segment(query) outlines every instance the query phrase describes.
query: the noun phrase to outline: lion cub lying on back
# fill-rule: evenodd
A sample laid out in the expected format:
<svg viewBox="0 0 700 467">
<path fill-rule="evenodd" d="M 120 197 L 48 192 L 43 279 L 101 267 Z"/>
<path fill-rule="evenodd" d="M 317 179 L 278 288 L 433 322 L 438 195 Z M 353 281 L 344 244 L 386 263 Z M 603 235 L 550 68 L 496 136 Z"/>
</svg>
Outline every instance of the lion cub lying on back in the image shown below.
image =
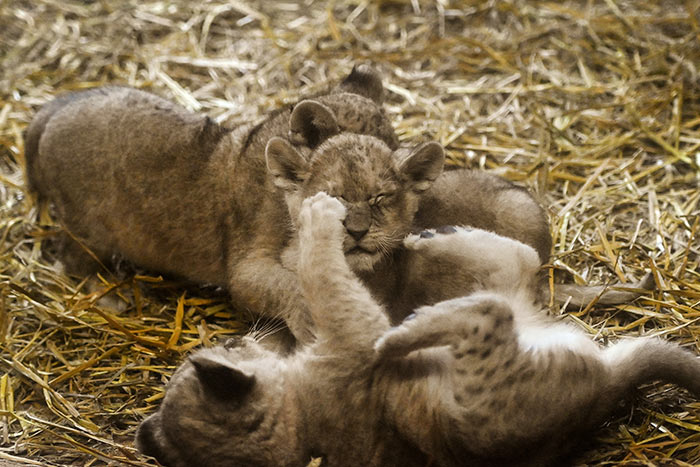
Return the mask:
<svg viewBox="0 0 700 467">
<path fill-rule="evenodd" d="M 283 359 L 246 336 L 229 346 L 202 350 L 194 354 L 173 376 L 159 411 L 142 423 L 136 438 L 139 449 L 169 466 L 304 466 L 312 456 L 322 456 L 326 466 L 373 466 L 542 465 L 555 462 L 564 449 L 581 432 L 595 427 L 628 392 L 642 382 L 656 378 L 675 382 L 700 395 L 700 361 L 675 345 L 656 339 L 638 338 L 601 348 L 575 328 L 543 317 L 533 303 L 532 281 L 539 264 L 535 250 L 521 243 L 483 230 L 460 228 L 450 235 L 428 232 L 405 239 L 405 246 L 418 256 L 450 260 L 454 267 L 471 271 L 483 288 L 473 294 L 423 307 L 397 327 L 391 327 L 387 315 L 349 268 L 343 250 L 345 208 L 342 202 L 322 193 L 304 201 L 299 216 L 300 257 L 298 269 L 302 290 L 316 325 L 318 340 Z"/>
</svg>

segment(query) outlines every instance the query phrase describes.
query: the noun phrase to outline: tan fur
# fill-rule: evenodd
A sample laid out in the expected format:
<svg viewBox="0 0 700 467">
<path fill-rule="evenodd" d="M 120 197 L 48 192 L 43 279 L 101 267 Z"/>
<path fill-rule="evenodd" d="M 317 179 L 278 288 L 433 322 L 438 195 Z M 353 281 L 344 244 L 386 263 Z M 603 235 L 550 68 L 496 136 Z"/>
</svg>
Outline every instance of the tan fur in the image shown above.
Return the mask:
<svg viewBox="0 0 700 467">
<path fill-rule="evenodd" d="M 227 288 L 236 304 L 258 315 L 284 317 L 298 339 L 310 340 L 311 328 L 300 297 L 298 282 L 292 270 L 296 267 L 293 224 L 302 198 L 321 190 L 346 199 L 347 207 L 345 250 L 352 267 L 391 310 L 396 323 L 415 307 L 468 293 L 471 278 L 455 274 L 451 289 L 436 295 L 434 288 L 413 276 L 414 267 L 399 243 L 408 231 L 449 224 L 470 225 L 514 238 L 534 247 L 544 263 L 552 246 L 546 214 L 528 192 L 500 178 L 479 171 L 458 170 L 442 174 L 442 152 L 435 143 L 420 148 L 397 148 L 397 138 L 380 105 L 383 95 L 380 77 L 368 66 L 358 66 L 334 91 L 274 112 L 260 125 L 228 129 L 152 94 L 125 87 L 106 87 L 62 96 L 42 108 L 28 128 L 26 142 L 27 175 L 30 186 L 54 204 L 67 233 L 63 237 L 63 259 L 69 271 L 83 273 L 96 265 L 86 249 L 105 265 L 116 255 L 149 269 Z M 591 295 L 578 295 L 583 302 Z"/>
<path fill-rule="evenodd" d="M 322 456 L 324 466 L 364 466 L 556 465 L 565 450 L 598 424 L 636 385 L 653 378 L 673 381 L 700 395 L 700 361 L 690 353 L 658 339 L 634 338 L 602 349 L 576 328 L 543 316 L 535 304 L 531 283 L 540 264 L 535 250 L 517 241 L 478 229 L 448 229 L 444 235 L 433 231 L 407 237 L 405 244 L 412 254 L 429 258 L 449 258 L 454 268 L 468 270 L 479 285 L 473 294 L 422 308 L 396 328 L 391 326 L 383 309 L 353 273 L 344 254 L 346 204 L 321 193 L 303 202 L 299 217 L 299 272 L 303 293 L 316 326 L 318 340 L 283 359 L 246 337 L 225 348 L 205 349 L 194 354 L 173 376 L 159 411 L 141 424 L 137 437 L 138 448 L 169 466 L 304 466 L 312 456 Z"/>
<path fill-rule="evenodd" d="M 228 129 L 152 94 L 125 87 L 106 87 L 62 96 L 43 107 L 27 130 L 27 173 L 30 186 L 54 204 L 67 233 L 63 239 L 63 259 L 69 271 L 84 273 L 97 263 L 84 251 L 89 248 L 104 265 L 116 255 L 153 270 L 228 288 L 236 304 L 260 315 L 286 318 L 298 338 L 309 339 L 310 331 L 296 278 L 281 258 L 294 258 L 294 222 L 302 198 L 322 189 L 345 199 L 349 209 L 345 246 L 350 264 L 371 284 L 381 284 L 380 296 L 394 297 L 402 279 L 400 241 L 410 229 L 454 220 L 494 230 L 532 244 L 546 259 L 550 242 L 546 216 L 529 194 L 496 177 L 463 170 L 442 175 L 442 152 L 435 143 L 419 148 L 397 148 L 396 136 L 380 105 L 384 93 L 378 73 L 366 66 L 359 66 L 333 91 L 271 114 L 261 125 Z M 511 190 L 524 195 L 520 206 L 492 204 L 491 192 L 507 193 Z M 514 214 L 523 210 L 532 214 L 525 222 Z M 490 212 L 496 210 L 502 218 L 496 225 Z"/>
<path fill-rule="evenodd" d="M 365 66 L 356 68 L 335 91 L 278 111 L 257 127 L 246 126 L 232 130 L 220 127 L 205 116 L 191 113 L 157 96 L 130 88 L 108 87 L 63 96 L 42 109 L 27 130 L 27 169 L 30 185 L 55 205 L 61 221 L 70 233 L 65 239 L 67 267 L 84 273 L 86 265 L 95 264 L 82 248 L 87 247 L 105 264 L 117 255 L 145 267 L 196 281 L 226 286 L 237 304 L 258 314 L 284 317 L 299 337 L 308 338 L 307 323 L 295 323 L 291 314 L 303 309 L 295 275 L 280 264 L 280 257 L 294 230 L 289 216 L 304 180 L 293 171 L 318 172 L 310 161 L 345 157 L 328 142 L 332 138 L 361 140 L 365 132 L 373 136 L 370 146 L 382 155 L 366 154 L 377 159 L 387 177 L 398 179 L 398 162 L 391 161 L 398 142 L 380 104 L 361 94 L 367 86 L 367 95 L 379 99 L 376 72 Z M 267 176 L 266 148 L 272 137 L 288 138 L 288 146 L 301 157 L 298 164 L 280 178 L 289 177 L 291 186 L 278 188 L 279 176 Z M 442 153 L 434 160 L 441 167 Z"/>
</svg>

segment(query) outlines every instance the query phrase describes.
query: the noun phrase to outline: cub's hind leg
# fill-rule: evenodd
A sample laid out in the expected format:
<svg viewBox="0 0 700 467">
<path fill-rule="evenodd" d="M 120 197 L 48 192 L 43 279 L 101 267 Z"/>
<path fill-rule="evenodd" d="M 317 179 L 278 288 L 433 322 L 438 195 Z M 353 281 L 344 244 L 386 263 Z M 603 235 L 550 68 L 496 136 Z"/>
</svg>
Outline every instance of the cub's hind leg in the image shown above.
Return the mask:
<svg viewBox="0 0 700 467">
<path fill-rule="evenodd" d="M 500 177 L 478 170 L 467 170 L 461 169 L 444 172 L 435 182 L 422 199 L 420 206 L 415 218 L 415 225 L 424 228 L 433 228 L 448 224 L 453 225 L 469 225 L 518 240 L 535 248 L 543 264 L 549 260 L 552 241 L 546 212 L 528 191 Z"/>
<path fill-rule="evenodd" d="M 64 230 L 58 233 L 56 237 L 49 239 L 49 251 L 53 250 L 67 273 L 79 277 L 83 277 L 103 271 L 111 264 L 111 258 L 109 252 L 87 246 L 84 242 L 78 239 L 72 234 Z"/>
<path fill-rule="evenodd" d="M 400 258 L 400 290 L 392 297 L 388 309 L 393 323 L 397 323 L 418 307 L 471 294 L 479 290 L 492 289 L 502 292 L 512 293 L 519 288 L 529 294 L 537 290 L 535 276 L 540 264 L 538 257 L 532 248 L 515 240 L 484 230 L 465 227 L 444 226 L 437 229 L 425 230 L 419 234 L 406 236 Z"/>
<path fill-rule="evenodd" d="M 431 376 L 423 383 L 416 382 L 414 386 L 402 385 L 390 404 L 390 413 L 400 430 L 413 435 L 420 444 L 429 447 L 437 434 L 449 441 L 454 440 L 457 450 L 472 445 L 471 438 L 485 426 L 488 430 L 488 417 L 495 408 L 491 406 L 492 400 L 497 401 L 498 385 L 503 383 L 503 371 L 513 372 L 517 367 L 518 347 L 513 325 L 513 316 L 508 304 L 497 295 L 484 293 L 441 302 L 434 306 L 422 307 L 400 325 L 389 330 L 375 344 L 377 364 L 391 372 L 394 368 L 413 368 L 411 364 L 420 366 L 428 362 L 431 374 L 439 373 L 437 379 Z M 416 426 L 416 416 L 433 421 L 436 425 L 424 430 Z M 396 376 L 403 379 L 409 372 L 403 371 Z M 471 457 L 465 454 L 465 461 Z"/>
<path fill-rule="evenodd" d="M 86 279 L 82 291 L 97 299 L 96 303 L 103 307 L 107 307 L 117 311 L 124 311 L 129 303 L 119 296 L 119 288 L 108 286 L 101 282 L 96 274 L 101 273 L 109 279 L 113 285 L 119 278 L 123 278 L 123 272 L 117 267 L 119 263 L 115 262 L 110 252 L 89 246 L 65 229 L 58 232 L 55 237 L 47 239 L 47 246 L 48 256 L 58 259 L 64 272 L 81 280 Z"/>
</svg>

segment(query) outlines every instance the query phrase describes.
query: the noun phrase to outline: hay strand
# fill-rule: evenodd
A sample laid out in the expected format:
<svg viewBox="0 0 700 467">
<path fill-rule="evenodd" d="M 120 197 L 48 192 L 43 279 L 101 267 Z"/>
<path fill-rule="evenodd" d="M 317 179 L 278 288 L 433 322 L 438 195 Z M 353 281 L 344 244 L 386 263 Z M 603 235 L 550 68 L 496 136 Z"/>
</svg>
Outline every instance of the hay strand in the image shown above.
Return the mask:
<svg viewBox="0 0 700 467">
<path fill-rule="evenodd" d="M 446 146 L 449 164 L 492 171 L 531 187 L 549 209 L 554 240 L 552 279 L 604 284 L 619 280 L 633 282 L 650 270 L 659 289 L 633 304 L 609 308 L 592 306 L 568 315 L 600 342 L 626 335 L 662 335 L 700 352 L 700 242 L 700 116 L 700 6 L 697 2 L 668 0 L 518 1 L 391 1 L 337 0 L 329 2 L 202 1 L 80 2 L 76 0 L 8 1 L 0 3 L 0 360 L 0 465 L 20 462 L 32 465 L 153 465 L 132 448 L 136 425 L 158 405 L 166 379 L 188 351 L 245 329 L 245 315 L 218 290 L 190 288 L 144 271 L 105 273 L 100 280 L 68 277 L 51 255 L 50 240 L 58 230 L 46 209 L 41 210 L 23 185 L 24 145 L 21 133 L 40 106 L 58 93 L 110 83 L 149 89 L 229 125 L 259 120 L 262 114 L 343 77 L 357 61 L 371 61 L 383 72 L 387 91 L 387 109 L 403 142 L 435 139 Z M 580 464 L 694 465 L 700 462 L 700 404 L 676 388 L 651 384 L 629 409 L 600 429 L 592 450 L 581 454 Z"/>
</svg>

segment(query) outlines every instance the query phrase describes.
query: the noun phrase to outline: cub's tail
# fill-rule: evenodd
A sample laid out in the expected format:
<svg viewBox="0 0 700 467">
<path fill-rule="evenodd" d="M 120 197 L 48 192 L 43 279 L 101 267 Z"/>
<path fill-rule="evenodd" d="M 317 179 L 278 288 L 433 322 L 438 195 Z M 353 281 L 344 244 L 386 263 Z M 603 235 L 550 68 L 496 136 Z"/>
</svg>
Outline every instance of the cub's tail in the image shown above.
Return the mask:
<svg viewBox="0 0 700 467">
<path fill-rule="evenodd" d="M 657 338 L 638 338 L 620 342 L 607 348 L 604 354 L 614 380 L 613 385 L 614 391 L 627 392 L 631 391 L 642 383 L 654 381 L 662 381 L 676 384 L 688 390 L 696 397 L 700 396 L 700 358 L 692 353 L 683 349 L 677 345 Z"/>
<path fill-rule="evenodd" d="M 595 300 L 596 304 L 607 305 L 616 305 L 630 302 L 641 295 L 646 291 L 653 290 L 655 286 L 655 282 L 651 273 L 647 273 L 640 281 L 631 284 L 607 286 L 588 286 L 572 284 L 556 284 L 554 291 L 554 301 L 558 303 L 567 303 L 572 306 L 584 307 Z"/>
</svg>

